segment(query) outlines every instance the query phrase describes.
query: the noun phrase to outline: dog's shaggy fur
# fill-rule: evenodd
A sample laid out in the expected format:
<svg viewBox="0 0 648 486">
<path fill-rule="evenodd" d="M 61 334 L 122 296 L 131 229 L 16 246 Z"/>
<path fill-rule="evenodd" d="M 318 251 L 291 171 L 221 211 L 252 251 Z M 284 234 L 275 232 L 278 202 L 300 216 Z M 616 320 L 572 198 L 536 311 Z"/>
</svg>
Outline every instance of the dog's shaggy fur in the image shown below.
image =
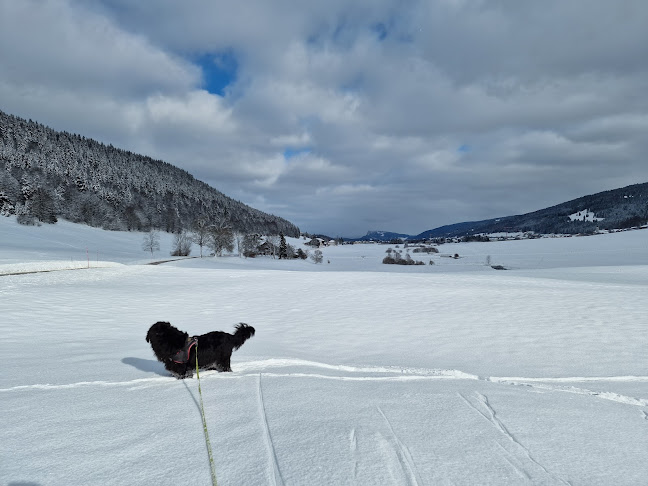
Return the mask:
<svg viewBox="0 0 648 486">
<path fill-rule="evenodd" d="M 179 379 L 192 377 L 196 364 L 196 346 L 191 348 L 187 363 L 174 363 L 173 358 L 179 350 L 185 346 L 189 337 L 187 333 L 179 330 L 167 322 L 157 322 L 150 327 L 145 340 L 150 343 L 156 357 L 172 375 Z M 198 342 L 198 365 L 199 369 L 215 370 L 227 372 L 231 372 L 230 361 L 232 352 L 242 346 L 244 342 L 255 334 L 255 329 L 244 323 L 239 323 L 234 334 L 217 331 L 210 332 L 204 335 L 194 336 Z"/>
</svg>

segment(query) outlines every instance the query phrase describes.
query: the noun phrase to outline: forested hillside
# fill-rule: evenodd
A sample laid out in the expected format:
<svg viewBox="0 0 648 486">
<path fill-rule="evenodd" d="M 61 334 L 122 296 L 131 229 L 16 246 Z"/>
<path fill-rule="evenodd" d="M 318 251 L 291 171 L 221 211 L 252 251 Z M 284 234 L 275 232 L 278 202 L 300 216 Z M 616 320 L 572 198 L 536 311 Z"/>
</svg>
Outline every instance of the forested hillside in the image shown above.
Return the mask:
<svg viewBox="0 0 648 486">
<path fill-rule="evenodd" d="M 168 163 L 106 145 L 79 135 L 56 131 L 41 124 L 19 118 L 0 111 L 0 215 L 16 215 L 20 223 L 31 224 L 38 222 L 55 223 L 58 218 L 113 230 L 142 230 L 157 229 L 174 232 L 189 228 L 196 220 L 201 219 L 229 225 L 235 232 L 299 236 L 299 229 L 287 220 L 262 212 L 230 198 L 184 171 Z"/>
<path fill-rule="evenodd" d="M 526 214 L 479 221 L 458 223 L 433 229 L 417 235 L 414 239 L 437 237 L 449 237 L 464 236 L 485 233 L 514 232 L 534 232 L 540 234 L 567 234 L 592 233 L 598 230 L 624 229 L 648 224 L 648 182 L 585 196 L 551 207 Z"/>
</svg>

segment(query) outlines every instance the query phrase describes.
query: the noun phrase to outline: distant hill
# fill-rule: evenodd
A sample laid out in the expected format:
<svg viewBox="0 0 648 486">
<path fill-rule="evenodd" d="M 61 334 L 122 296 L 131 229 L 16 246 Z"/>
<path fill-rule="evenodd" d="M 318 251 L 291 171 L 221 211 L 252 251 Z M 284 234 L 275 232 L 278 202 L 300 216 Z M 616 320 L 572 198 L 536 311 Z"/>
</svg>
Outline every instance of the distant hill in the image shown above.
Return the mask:
<svg viewBox="0 0 648 486">
<path fill-rule="evenodd" d="M 219 191 L 196 179 L 189 173 L 166 162 L 113 147 L 82 136 L 54 130 L 43 125 L 0 112 L 0 215 L 16 215 L 19 221 L 28 224 L 35 222 L 55 223 L 58 218 L 112 230 L 147 230 L 152 228 L 172 232 L 189 228 L 194 220 L 202 218 L 230 225 L 234 230 L 246 233 L 275 234 L 298 237 L 300 233 L 299 228 L 285 219 L 260 211 L 228 197 Z"/>
<path fill-rule="evenodd" d="M 381 231 L 368 231 L 367 234 L 359 238 L 347 239 L 347 241 L 379 241 L 383 242 L 398 239 L 406 239 L 410 237 L 409 235 L 391 232 Z"/>
<path fill-rule="evenodd" d="M 540 234 L 569 234 L 592 233 L 598 230 L 622 229 L 648 224 L 648 183 L 642 183 L 578 198 L 555 206 L 525 214 L 471 222 L 464 222 L 435 228 L 411 237 L 410 239 L 421 239 L 441 237 L 459 237 L 484 233 L 488 234 L 504 232 L 532 232 Z"/>
</svg>

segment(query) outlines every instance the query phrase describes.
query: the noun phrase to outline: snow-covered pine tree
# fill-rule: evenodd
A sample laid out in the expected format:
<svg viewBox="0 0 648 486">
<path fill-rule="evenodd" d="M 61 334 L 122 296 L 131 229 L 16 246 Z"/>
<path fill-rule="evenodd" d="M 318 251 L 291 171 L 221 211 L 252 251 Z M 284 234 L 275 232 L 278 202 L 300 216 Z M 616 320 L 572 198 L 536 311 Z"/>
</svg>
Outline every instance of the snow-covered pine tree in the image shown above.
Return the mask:
<svg viewBox="0 0 648 486">
<path fill-rule="evenodd" d="M 279 259 L 287 259 L 288 257 L 288 248 L 287 243 L 285 237 L 283 233 L 280 233 L 279 255 Z"/>
</svg>

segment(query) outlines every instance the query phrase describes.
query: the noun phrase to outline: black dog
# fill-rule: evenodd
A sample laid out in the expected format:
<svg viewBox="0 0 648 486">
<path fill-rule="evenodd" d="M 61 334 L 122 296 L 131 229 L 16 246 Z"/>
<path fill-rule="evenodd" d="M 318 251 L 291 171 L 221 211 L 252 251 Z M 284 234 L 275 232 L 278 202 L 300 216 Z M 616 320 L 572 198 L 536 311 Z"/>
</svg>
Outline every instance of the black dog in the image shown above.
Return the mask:
<svg viewBox="0 0 648 486">
<path fill-rule="evenodd" d="M 198 355 L 198 365 L 199 369 L 215 370 L 227 372 L 231 372 L 230 361 L 232 352 L 242 346 L 244 342 L 255 334 L 255 329 L 244 323 L 239 323 L 234 334 L 216 331 L 202 335 L 190 337 L 187 333 L 179 330 L 167 322 L 157 322 L 150 327 L 145 340 L 150 343 L 156 357 L 172 375 L 179 379 L 192 377 L 196 364 L 196 341 L 199 348 Z"/>
</svg>

